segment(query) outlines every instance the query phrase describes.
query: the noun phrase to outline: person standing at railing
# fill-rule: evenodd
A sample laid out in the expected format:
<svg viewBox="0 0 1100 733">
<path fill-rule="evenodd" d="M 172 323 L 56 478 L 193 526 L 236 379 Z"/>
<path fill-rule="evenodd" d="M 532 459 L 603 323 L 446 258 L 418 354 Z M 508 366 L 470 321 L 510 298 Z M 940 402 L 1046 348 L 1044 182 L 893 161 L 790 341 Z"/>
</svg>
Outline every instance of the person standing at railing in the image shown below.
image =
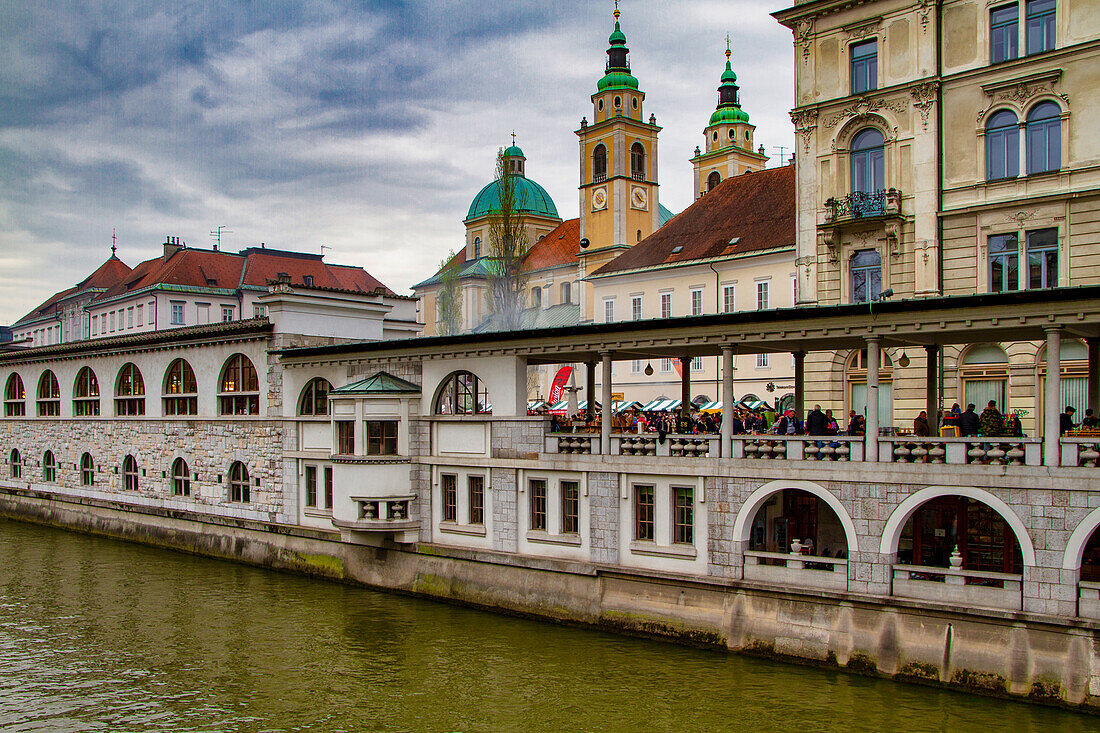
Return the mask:
<svg viewBox="0 0 1100 733">
<path fill-rule="evenodd" d="M 931 430 L 928 421 L 926 411 L 921 411 L 914 420 L 913 427 L 913 435 L 919 437 L 931 437 Z"/>
<path fill-rule="evenodd" d="M 849 436 L 865 436 L 865 419 L 863 415 L 859 414 L 854 410 L 850 410 L 848 427 L 847 431 Z"/>
<path fill-rule="evenodd" d="M 997 408 L 995 400 L 990 400 L 978 419 L 978 427 L 982 436 L 991 437 L 1000 437 L 1004 429 L 1004 418 L 1001 412 Z"/>
<path fill-rule="evenodd" d="M 966 410 L 960 414 L 958 421 L 961 437 L 970 437 L 978 435 L 980 428 L 980 422 L 979 417 L 975 412 L 975 404 L 969 403 Z"/>
<path fill-rule="evenodd" d="M 1059 422 L 1060 435 L 1064 435 L 1075 428 L 1076 426 L 1073 420 L 1073 416 L 1075 413 L 1075 408 L 1068 405 L 1060 415 Z"/>
<path fill-rule="evenodd" d="M 1080 426 L 1085 429 L 1092 429 L 1094 430 L 1100 427 L 1100 420 L 1097 419 L 1092 408 L 1087 408 L 1085 412 L 1085 416 Z"/>
<path fill-rule="evenodd" d="M 801 422 L 794 413 L 794 410 L 787 410 L 776 424 L 775 433 L 781 435 L 798 435 L 803 433 L 803 427 Z"/>
</svg>

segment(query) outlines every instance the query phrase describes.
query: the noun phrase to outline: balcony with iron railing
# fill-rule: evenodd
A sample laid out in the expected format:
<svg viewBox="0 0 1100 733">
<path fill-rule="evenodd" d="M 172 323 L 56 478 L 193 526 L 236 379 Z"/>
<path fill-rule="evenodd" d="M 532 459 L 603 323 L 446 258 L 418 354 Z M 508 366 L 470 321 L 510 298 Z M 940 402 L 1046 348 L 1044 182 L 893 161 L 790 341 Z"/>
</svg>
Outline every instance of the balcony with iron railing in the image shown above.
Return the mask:
<svg viewBox="0 0 1100 733">
<path fill-rule="evenodd" d="M 892 188 L 869 192 L 857 191 L 844 196 L 830 198 L 825 203 L 825 214 L 824 225 L 833 226 L 847 222 L 878 218 L 887 218 L 900 217 L 902 193 L 898 189 Z"/>
</svg>

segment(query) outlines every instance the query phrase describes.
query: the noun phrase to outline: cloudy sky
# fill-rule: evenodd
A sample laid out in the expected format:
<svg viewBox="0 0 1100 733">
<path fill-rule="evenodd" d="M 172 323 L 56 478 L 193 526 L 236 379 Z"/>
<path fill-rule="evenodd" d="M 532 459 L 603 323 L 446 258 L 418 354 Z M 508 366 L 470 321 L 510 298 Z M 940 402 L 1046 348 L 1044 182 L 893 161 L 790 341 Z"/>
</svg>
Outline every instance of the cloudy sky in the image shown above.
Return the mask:
<svg viewBox="0 0 1100 733">
<path fill-rule="evenodd" d="M 589 97 L 602 73 L 611 21 L 611 0 L 389 0 L 232 0 L 225 2 L 190 0 L 5 0 L 0 9 L 0 324 L 13 322 L 52 293 L 78 281 L 106 258 L 115 228 L 119 255 L 130 266 L 157 255 L 166 234 L 181 236 L 190 246 L 210 247 L 209 231 L 226 224 L 223 247 L 232 251 L 255 245 L 325 253 L 329 261 L 361 265 L 400 293 L 433 272 L 448 250 L 462 246 L 462 219 L 476 191 L 492 178 L 495 153 L 513 129 L 528 158 L 527 174 L 547 188 L 565 219 L 577 215 L 577 129 L 581 116 L 592 116 Z M 792 36 L 768 14 L 791 3 L 772 0 L 623 0 L 623 28 L 648 109 L 664 128 L 660 138 L 661 202 L 677 213 L 691 202 L 691 157 L 715 102 L 727 31 L 732 35 L 743 105 L 757 127 L 756 137 L 777 164 L 779 146 L 791 147 Z"/>
</svg>

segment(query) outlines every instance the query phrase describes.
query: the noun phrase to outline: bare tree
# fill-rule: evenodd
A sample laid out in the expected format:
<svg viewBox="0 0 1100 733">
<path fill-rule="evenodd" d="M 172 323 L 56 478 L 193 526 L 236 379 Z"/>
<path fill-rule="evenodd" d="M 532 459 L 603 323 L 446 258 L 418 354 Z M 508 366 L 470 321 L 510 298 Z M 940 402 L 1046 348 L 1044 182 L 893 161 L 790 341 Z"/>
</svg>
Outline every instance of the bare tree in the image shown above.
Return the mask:
<svg viewBox="0 0 1100 733">
<path fill-rule="evenodd" d="M 497 157 L 496 176 L 498 196 L 498 208 L 490 214 L 489 249 L 489 275 L 490 306 L 502 330 L 515 330 L 521 326 L 528 278 L 524 266 L 524 260 L 529 244 L 518 207 L 517 190 L 518 174 L 508 170 L 504 152 L 500 150 Z"/>
<path fill-rule="evenodd" d="M 450 335 L 458 333 L 461 329 L 461 319 L 462 311 L 458 275 L 459 267 L 455 259 L 456 254 L 452 249 L 441 264 L 441 288 L 437 297 L 437 331 L 439 335 Z"/>
</svg>

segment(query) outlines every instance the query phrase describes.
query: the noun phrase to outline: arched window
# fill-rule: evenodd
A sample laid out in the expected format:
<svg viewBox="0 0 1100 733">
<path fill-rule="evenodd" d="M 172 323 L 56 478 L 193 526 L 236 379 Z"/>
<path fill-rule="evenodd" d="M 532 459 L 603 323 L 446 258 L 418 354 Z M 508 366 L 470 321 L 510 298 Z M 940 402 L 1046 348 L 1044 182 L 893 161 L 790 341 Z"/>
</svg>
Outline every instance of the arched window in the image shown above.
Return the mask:
<svg viewBox="0 0 1100 733">
<path fill-rule="evenodd" d="M 59 385 L 55 375 L 51 370 L 45 370 L 40 378 L 37 390 L 37 416 L 60 416 L 60 394 Z"/>
<path fill-rule="evenodd" d="M 1027 174 L 1032 174 L 1059 170 L 1061 166 L 1061 154 L 1060 108 L 1052 102 L 1043 102 L 1033 107 L 1027 115 L 1026 130 L 1027 162 Z"/>
<path fill-rule="evenodd" d="M 707 190 L 708 192 L 716 187 L 721 181 L 721 175 L 717 171 L 713 171 L 708 177 L 707 182 Z"/>
<path fill-rule="evenodd" d="M 12 449 L 10 456 L 10 477 L 16 479 L 21 478 L 22 472 L 22 460 L 20 452 L 16 449 Z"/>
<path fill-rule="evenodd" d="M 444 415 L 460 415 L 491 414 L 491 405 L 488 400 L 488 392 L 484 385 L 477 376 L 469 372 L 462 371 L 453 373 L 444 380 L 435 400 L 435 414 Z"/>
<path fill-rule="evenodd" d="M 229 472 L 229 499 L 231 502 L 250 503 L 250 494 L 249 475 L 246 467 L 241 461 L 236 461 L 231 466 Z"/>
<path fill-rule="evenodd" d="M 43 478 L 44 482 L 52 483 L 56 481 L 56 459 L 54 455 L 51 451 L 46 451 L 43 456 L 42 462 L 43 472 Z"/>
<path fill-rule="evenodd" d="M 89 453 L 84 453 L 80 459 L 81 483 L 82 486 L 94 486 L 95 482 L 95 467 L 93 459 Z"/>
<path fill-rule="evenodd" d="M 163 393 L 164 415 L 197 415 L 197 381 L 193 370 L 186 360 L 179 358 L 171 363 L 166 373 Z"/>
<path fill-rule="evenodd" d="M 243 354 L 236 354 L 226 362 L 219 384 L 219 415 L 259 415 L 259 387 L 257 373 L 251 361 Z"/>
<path fill-rule="evenodd" d="M 986 180 L 993 180 L 1016 177 L 1019 173 L 1019 129 L 1017 116 L 1011 110 L 1001 110 L 991 116 L 986 125 Z"/>
<path fill-rule="evenodd" d="M 881 257 L 877 250 L 862 250 L 854 253 L 850 261 L 851 277 L 851 302 L 855 303 L 868 302 L 877 299 L 881 292 Z"/>
<path fill-rule="evenodd" d="M 5 415 L 9 417 L 22 417 L 26 415 L 25 400 L 25 389 L 21 378 L 17 373 L 13 373 L 9 377 L 6 383 L 5 390 Z"/>
<path fill-rule="evenodd" d="M 876 128 L 866 128 L 855 135 L 851 147 L 851 193 L 873 194 L 885 189 L 884 164 L 884 135 Z"/>
<path fill-rule="evenodd" d="M 866 416 L 867 412 L 867 349 L 853 354 L 849 361 L 846 372 L 846 377 L 849 409 Z M 880 362 L 878 395 L 880 426 L 889 426 L 893 425 L 892 408 L 892 387 L 893 363 L 886 351 L 880 350 Z"/>
<path fill-rule="evenodd" d="M 299 415 L 306 416 L 325 416 L 329 414 L 328 403 L 328 395 L 332 388 L 330 383 L 326 379 L 318 377 L 311 380 L 306 386 L 302 393 L 299 403 Z"/>
<path fill-rule="evenodd" d="M 1059 410 L 1072 405 L 1075 409 L 1075 421 L 1079 423 L 1085 417 L 1085 410 L 1089 407 L 1088 394 L 1088 353 L 1086 345 L 1080 340 L 1064 337 L 1060 349 L 1060 394 L 1058 402 Z M 1046 349 L 1044 345 L 1037 354 L 1037 414 L 1035 422 L 1037 426 L 1043 425 L 1045 385 L 1047 376 L 1046 357 Z"/>
<path fill-rule="evenodd" d="M 128 363 L 121 368 L 116 384 L 115 399 L 115 413 L 119 416 L 136 416 L 145 414 L 145 392 L 143 379 L 139 369 L 132 363 Z"/>
<path fill-rule="evenodd" d="M 606 180 L 607 174 L 607 150 L 603 144 L 597 144 L 593 151 L 592 160 L 592 180 L 595 184 Z"/>
<path fill-rule="evenodd" d="M 634 180 L 642 181 L 646 180 L 646 154 L 644 146 L 639 141 L 632 144 L 630 152 L 631 164 L 631 175 Z"/>
<path fill-rule="evenodd" d="M 899 539 L 897 556 L 900 563 L 925 567 L 949 567 L 952 553 L 957 550 L 962 557 L 962 568 L 966 570 L 1017 574 L 1021 572 L 1021 553 L 1018 540 L 1013 530 L 997 511 L 983 502 L 963 496 L 940 496 L 921 505 L 906 523 Z"/>
<path fill-rule="evenodd" d="M 475 237 L 473 241 L 474 248 L 473 250 L 473 254 L 474 260 L 481 257 L 481 237 Z"/>
<path fill-rule="evenodd" d="M 135 458 L 131 455 L 126 455 L 122 464 L 123 486 L 124 490 L 134 492 L 138 491 L 138 466 Z"/>
<path fill-rule="evenodd" d="M 173 463 L 171 469 L 172 493 L 175 496 L 190 496 L 191 478 L 188 465 L 182 458 L 177 458 Z"/>
<path fill-rule="evenodd" d="M 74 416 L 100 416 L 100 392 L 97 377 L 90 367 L 83 367 L 78 373 L 74 389 L 73 410 Z"/>
<path fill-rule="evenodd" d="M 996 402 L 998 409 L 1006 412 L 1007 400 L 1008 366 L 1008 357 L 1002 348 L 995 344 L 980 344 L 971 347 L 963 354 L 960 371 L 962 381 L 963 403 L 974 404 L 979 413 L 991 399 Z"/>
</svg>

